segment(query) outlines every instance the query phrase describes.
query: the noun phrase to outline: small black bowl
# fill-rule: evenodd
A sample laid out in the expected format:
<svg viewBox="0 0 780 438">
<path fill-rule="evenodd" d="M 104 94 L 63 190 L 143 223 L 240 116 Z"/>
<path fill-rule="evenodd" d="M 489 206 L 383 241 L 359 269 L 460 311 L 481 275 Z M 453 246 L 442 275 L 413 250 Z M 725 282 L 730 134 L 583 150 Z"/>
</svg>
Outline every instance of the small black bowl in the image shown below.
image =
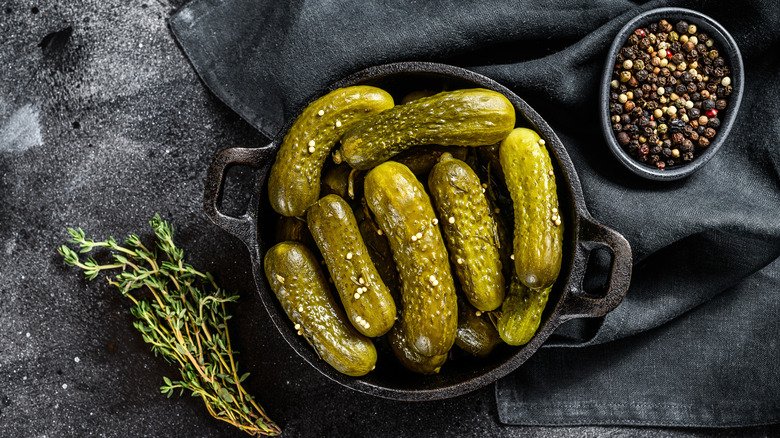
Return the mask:
<svg viewBox="0 0 780 438">
<path fill-rule="evenodd" d="M 682 8 L 666 7 L 645 11 L 628 22 L 617 34 L 608 53 L 600 85 L 600 107 L 602 131 L 611 151 L 620 162 L 633 173 L 652 180 L 669 181 L 687 177 L 704 166 L 721 148 L 735 122 L 744 91 L 744 71 L 741 53 L 734 39 L 724 27 L 710 17 L 699 12 Z M 673 25 L 681 19 L 697 26 L 700 31 L 709 34 L 717 46 L 720 54 L 730 67 L 733 91 L 728 100 L 728 107 L 724 112 L 718 132 L 710 146 L 694 158 L 690 163 L 663 169 L 649 166 L 633 159 L 618 142 L 612 128 L 609 111 L 610 84 L 617 55 L 632 32 L 664 18 Z"/>
</svg>

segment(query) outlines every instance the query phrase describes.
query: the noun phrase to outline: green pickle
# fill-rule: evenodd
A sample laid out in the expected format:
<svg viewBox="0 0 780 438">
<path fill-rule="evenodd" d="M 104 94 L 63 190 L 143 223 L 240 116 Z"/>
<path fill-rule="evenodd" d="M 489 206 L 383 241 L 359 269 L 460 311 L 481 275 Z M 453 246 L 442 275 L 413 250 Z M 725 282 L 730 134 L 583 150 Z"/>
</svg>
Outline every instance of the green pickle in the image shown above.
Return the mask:
<svg viewBox="0 0 780 438">
<path fill-rule="evenodd" d="M 517 278 L 513 276 L 507 296 L 502 306 L 496 327 L 502 340 L 510 345 L 516 346 L 523 345 L 530 341 L 540 325 L 541 317 L 547 302 L 551 288 L 538 289 L 530 289 L 520 282 Z"/>
<path fill-rule="evenodd" d="M 470 305 L 467 300 L 460 298 L 458 301 L 458 325 L 455 345 L 471 355 L 482 357 L 486 357 L 493 351 L 495 347 L 503 342 L 496 328 L 489 318 L 489 313 L 480 311 Z"/>
<path fill-rule="evenodd" d="M 321 358 L 341 373 L 352 376 L 362 376 L 374 369 L 377 358 L 376 349 L 371 340 L 358 332 L 350 323 L 331 294 L 326 280 L 312 252 L 304 245 L 298 242 L 280 242 L 268 250 L 264 259 L 264 269 L 271 288 L 291 321 L 295 324 L 295 329 L 306 338 Z"/>
<path fill-rule="evenodd" d="M 532 130 L 524 128 L 516 128 L 501 143 L 499 151 L 500 164 L 506 176 L 506 183 L 512 199 L 514 208 L 514 236 L 513 241 L 515 269 L 520 281 L 526 286 L 533 289 L 545 289 L 555 282 L 560 272 L 562 260 L 563 226 L 558 200 L 556 181 L 551 159 L 542 139 Z"/>
<path fill-rule="evenodd" d="M 339 196 L 331 194 L 322 198 L 308 209 L 307 220 L 310 229 L 341 298 L 341 302 L 348 317 L 356 329 L 366 336 L 377 337 L 386 333 L 393 326 L 396 316 L 396 306 L 388 288 L 384 284 L 371 259 L 350 206 Z"/>
<path fill-rule="evenodd" d="M 409 347 L 407 339 L 403 330 L 402 325 L 397 325 L 389 332 L 387 337 L 392 351 L 397 359 L 406 369 L 419 374 L 428 375 L 437 374 L 447 359 L 448 353 L 434 356 L 424 356 L 420 354 L 415 350 Z"/>
<path fill-rule="evenodd" d="M 408 168 L 400 163 L 390 161 L 379 165 L 369 172 L 365 180 L 365 197 L 377 223 L 388 239 L 399 274 L 401 283 L 401 322 L 410 347 L 423 356 L 435 356 L 447 353 L 454 343 L 457 326 L 457 299 L 447 253 L 430 200 L 422 185 Z"/>
<path fill-rule="evenodd" d="M 502 268 L 496 224 L 483 188 L 477 175 L 465 162 L 454 158 L 449 154 L 445 153 L 438 164 L 432 170 L 428 179 L 429 189 L 440 218 L 449 255 L 462 289 L 468 300 L 476 309 L 483 311 L 491 311 L 500 306 L 504 298 L 505 282 Z"/>
<path fill-rule="evenodd" d="M 356 122 L 368 116 L 393 107 L 394 102 L 391 96 L 385 91 L 375 87 L 361 85 L 337 89 L 316 100 L 307 106 L 288 131 L 283 140 L 269 175 L 268 190 L 271 205 L 276 212 L 285 216 L 302 216 L 308 207 L 319 199 L 323 164 L 334 146 L 345 131 Z"/>
<path fill-rule="evenodd" d="M 394 107 L 360 121 L 348 130 L 341 139 L 341 157 L 355 169 L 370 169 L 412 146 L 436 144 L 447 146 L 477 146 L 493 144 L 504 138 L 515 126 L 515 113 L 513 105 L 502 93 L 480 88 L 440 92 L 432 96 L 420 98 L 408 103 Z"/>
</svg>

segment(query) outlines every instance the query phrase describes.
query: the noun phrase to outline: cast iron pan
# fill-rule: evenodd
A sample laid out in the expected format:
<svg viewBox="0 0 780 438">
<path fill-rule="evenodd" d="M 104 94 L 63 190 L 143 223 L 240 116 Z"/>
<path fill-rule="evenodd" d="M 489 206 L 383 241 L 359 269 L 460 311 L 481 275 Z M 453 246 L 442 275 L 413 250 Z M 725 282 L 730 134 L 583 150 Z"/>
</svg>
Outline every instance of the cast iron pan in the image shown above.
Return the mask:
<svg viewBox="0 0 780 438">
<path fill-rule="evenodd" d="M 388 91 L 399 101 L 407 92 L 423 89 L 448 89 L 482 87 L 503 93 L 514 105 L 517 111 L 517 124 L 535 129 L 545 139 L 551 150 L 557 176 L 562 216 L 566 227 L 564 257 L 561 274 L 551 293 L 539 330 L 529 343 L 521 347 L 499 346 L 488 358 L 478 359 L 463 354 L 448 360 L 437 376 L 420 376 L 405 370 L 381 341 L 376 342 L 379 355 L 376 369 L 365 376 L 357 378 L 340 374 L 319 358 L 310 345 L 296 332 L 267 283 L 262 264 L 265 251 L 275 243 L 273 235 L 277 215 L 269 205 L 266 190 L 266 179 L 282 139 L 294 120 L 290 119 L 272 142 L 262 148 L 229 148 L 218 154 L 209 168 L 205 186 L 204 203 L 205 212 L 214 223 L 244 242 L 250 253 L 257 289 L 270 317 L 283 337 L 300 356 L 327 377 L 349 388 L 380 397 L 399 400 L 427 400 L 448 398 L 466 393 L 493 382 L 516 369 L 534 353 L 562 322 L 575 318 L 599 317 L 614 309 L 623 299 L 630 283 L 632 256 L 628 242 L 618 233 L 596 222 L 587 211 L 577 173 L 561 142 L 545 121 L 527 104 L 510 90 L 486 77 L 458 67 L 433 63 L 405 62 L 370 67 L 333 84 L 311 100 L 340 87 L 361 84 L 378 86 Z M 226 169 L 232 165 L 245 165 L 256 168 L 256 182 L 247 212 L 238 217 L 223 214 L 219 209 Z M 604 294 L 599 297 L 583 292 L 583 283 L 590 254 L 600 247 L 612 255 Z"/>
</svg>

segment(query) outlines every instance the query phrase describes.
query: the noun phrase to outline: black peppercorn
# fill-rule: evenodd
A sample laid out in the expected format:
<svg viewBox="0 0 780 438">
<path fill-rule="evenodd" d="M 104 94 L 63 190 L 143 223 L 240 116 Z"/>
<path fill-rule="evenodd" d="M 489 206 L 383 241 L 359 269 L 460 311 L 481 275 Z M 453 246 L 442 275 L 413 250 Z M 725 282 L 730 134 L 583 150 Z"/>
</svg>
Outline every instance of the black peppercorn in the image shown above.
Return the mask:
<svg viewBox="0 0 780 438">
<path fill-rule="evenodd" d="M 701 96 L 697 91 L 696 93 L 695 91 L 690 94 L 690 100 L 694 102 L 697 102 L 701 100 Z"/>
<path fill-rule="evenodd" d="M 705 148 L 709 146 L 710 144 L 709 140 L 704 136 L 700 136 L 698 140 L 698 146 L 702 148 Z"/>
<path fill-rule="evenodd" d="M 691 141 L 697 141 L 699 137 L 699 135 L 695 130 L 693 133 L 692 131 L 689 137 Z"/>
<path fill-rule="evenodd" d="M 659 138 L 657 135 L 653 134 L 648 138 L 648 142 L 652 144 L 656 144 L 660 143 L 660 139 Z"/>
<path fill-rule="evenodd" d="M 613 131 L 618 132 L 619 132 L 622 130 L 622 126 L 620 123 L 616 123 L 612 125 L 612 127 Z"/>
<path fill-rule="evenodd" d="M 631 45 L 636 45 L 639 41 L 639 37 L 636 33 L 632 33 L 629 37 L 628 39 L 628 43 Z"/>
<path fill-rule="evenodd" d="M 721 124 L 721 122 L 719 118 L 715 117 L 711 118 L 710 118 L 708 123 L 708 127 L 715 129 L 715 130 L 719 128 Z"/>
<path fill-rule="evenodd" d="M 647 162 L 650 164 L 655 164 L 659 162 L 659 156 L 655 154 L 651 154 L 653 155 L 649 155 L 648 158 Z"/>
<path fill-rule="evenodd" d="M 693 147 L 693 143 L 691 139 L 684 139 L 681 145 L 680 144 L 680 149 L 682 152 L 686 152 L 693 151 L 694 145 Z"/>
<path fill-rule="evenodd" d="M 675 118 L 670 120 L 669 125 L 669 132 L 676 133 L 680 132 L 683 129 L 685 122 L 678 118 Z"/>
<path fill-rule="evenodd" d="M 675 26 L 675 30 L 676 30 L 678 34 L 683 35 L 681 34 L 686 34 L 688 30 L 688 23 L 684 21 L 679 21 Z"/>
<path fill-rule="evenodd" d="M 720 78 L 724 76 L 724 72 L 722 67 L 715 67 L 712 74 L 714 76 L 717 78 Z"/>
<path fill-rule="evenodd" d="M 697 88 L 696 84 L 693 82 L 689 82 L 686 86 L 686 92 L 688 93 L 692 93 L 696 92 Z"/>
<path fill-rule="evenodd" d="M 640 70 L 635 73 L 636 80 L 640 82 L 644 82 L 647 80 L 648 76 L 648 72 L 645 70 Z"/>
<path fill-rule="evenodd" d="M 650 144 L 649 147 L 649 153 L 653 154 L 657 154 L 661 153 L 663 148 L 662 149 L 661 145 L 655 144 Z"/>
<path fill-rule="evenodd" d="M 629 144 L 630 139 L 628 134 L 625 132 L 619 132 L 617 135 L 617 139 L 620 144 L 624 146 Z"/>
<path fill-rule="evenodd" d="M 672 149 L 670 148 L 662 148 L 662 149 L 659 147 L 661 153 L 666 157 L 667 157 L 671 156 L 672 152 Z"/>
<path fill-rule="evenodd" d="M 623 112 L 623 106 L 620 104 L 615 102 L 610 105 L 610 114 L 622 114 Z"/>
<path fill-rule="evenodd" d="M 662 145 L 663 148 L 671 148 L 672 146 L 672 142 L 669 138 L 663 140 Z"/>
<path fill-rule="evenodd" d="M 681 144 L 684 139 L 684 135 L 680 132 L 676 132 L 674 133 L 673 133 L 671 138 L 673 145 L 677 145 Z"/>
<path fill-rule="evenodd" d="M 687 84 L 693 81 L 693 75 L 689 72 L 683 72 L 680 78 L 683 83 L 686 84 Z"/>
<path fill-rule="evenodd" d="M 647 144 L 640 144 L 638 148 L 638 153 L 641 155 L 647 155 L 649 152 L 649 148 Z"/>
<path fill-rule="evenodd" d="M 671 58 L 671 62 L 675 64 L 679 64 L 683 62 L 684 60 L 684 58 L 682 54 L 681 53 L 677 53 Z"/>
<path fill-rule="evenodd" d="M 687 93 L 687 86 L 679 82 L 675 88 L 675 92 L 680 96 Z"/>
<path fill-rule="evenodd" d="M 716 130 L 713 128 L 709 126 L 705 129 L 704 136 L 708 138 L 708 139 L 712 139 L 716 134 Z"/>
<path fill-rule="evenodd" d="M 715 103 L 715 109 L 717 109 L 719 111 L 726 109 L 727 105 L 727 101 L 724 99 L 718 99 Z"/>
<path fill-rule="evenodd" d="M 713 60 L 713 66 L 717 68 L 722 68 L 725 66 L 725 62 L 724 58 L 720 57 L 717 57 L 717 58 Z"/>
</svg>

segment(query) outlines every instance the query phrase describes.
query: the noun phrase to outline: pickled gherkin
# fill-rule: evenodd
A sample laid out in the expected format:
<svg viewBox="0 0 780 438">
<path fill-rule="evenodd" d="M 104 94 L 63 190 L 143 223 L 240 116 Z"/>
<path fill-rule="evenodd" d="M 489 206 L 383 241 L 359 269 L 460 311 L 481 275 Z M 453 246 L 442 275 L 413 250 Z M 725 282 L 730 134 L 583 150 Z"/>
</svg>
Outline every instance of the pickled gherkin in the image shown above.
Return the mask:
<svg viewBox="0 0 780 438">
<path fill-rule="evenodd" d="M 361 85 L 337 89 L 316 100 L 306 107 L 284 137 L 269 175 L 268 184 L 269 199 L 272 207 L 278 213 L 285 216 L 302 216 L 308 207 L 319 199 L 323 164 L 334 146 L 342 135 L 352 124 L 365 117 L 393 107 L 394 102 L 391 96 L 385 91 L 375 87 Z"/>
<path fill-rule="evenodd" d="M 496 327 L 502 340 L 510 345 L 516 346 L 523 345 L 530 341 L 540 325 L 542 315 L 550 293 L 551 287 L 540 289 L 530 289 L 520 282 L 518 278 L 514 277 L 511 282 L 508 294 L 502 305 Z"/>
<path fill-rule="evenodd" d="M 370 337 L 377 337 L 386 333 L 393 326 L 396 316 L 396 306 L 388 288 L 384 284 L 374 265 L 361 235 L 355 218 L 349 205 L 338 195 L 327 195 L 310 207 L 307 213 L 307 221 L 310 229 L 341 298 L 342 304 L 350 321 L 363 334 Z"/>
<path fill-rule="evenodd" d="M 358 122 L 345 133 L 341 140 L 341 154 L 344 160 L 356 169 L 369 169 L 387 160 L 402 151 L 412 146 L 436 144 L 447 146 L 478 146 L 492 144 L 501 141 L 515 126 L 515 111 L 511 102 L 501 93 L 481 88 L 475 88 L 441 92 L 432 96 L 420 98 L 408 103 L 396 106 Z"/>
<path fill-rule="evenodd" d="M 298 242 L 280 242 L 268 250 L 264 259 L 264 271 L 271 287 L 285 312 L 300 334 L 305 337 L 322 359 L 341 373 L 352 376 L 365 375 L 374 368 L 377 358 L 376 349 L 371 340 L 359 333 L 350 323 L 331 294 L 326 280 L 314 256 L 306 246 Z"/>
<path fill-rule="evenodd" d="M 442 223 L 442 227 L 450 258 L 462 289 L 469 302 L 477 309 L 483 311 L 491 311 L 500 306 L 504 298 L 505 283 L 499 251 L 499 244 L 495 220 L 478 176 L 466 163 L 445 153 L 431 171 L 428 180 L 430 192 Z"/>
<path fill-rule="evenodd" d="M 407 339 L 403 331 L 402 325 L 395 325 L 388 335 L 388 340 L 392 351 L 401 364 L 407 369 L 416 373 L 426 375 L 437 374 L 447 359 L 448 353 L 434 356 L 424 356 L 420 354 L 415 350 L 409 347 Z"/>
<path fill-rule="evenodd" d="M 562 217 L 559 208 L 555 175 L 551 160 L 544 141 L 532 130 L 525 128 L 516 128 L 501 143 L 499 151 L 500 163 L 506 177 L 506 184 L 513 201 L 514 211 L 514 234 L 513 243 L 516 273 L 523 284 L 532 289 L 544 289 L 552 286 L 559 274 L 562 262 L 563 228 Z"/>
<path fill-rule="evenodd" d="M 467 300 L 461 298 L 458 301 L 458 327 L 455 345 L 472 355 L 480 357 L 485 357 L 491 353 L 495 347 L 503 342 L 496 328 L 493 323 L 489 318 L 489 313 L 479 311 L 469 304 Z"/>
<path fill-rule="evenodd" d="M 375 216 L 375 220 L 388 239 L 399 274 L 401 285 L 402 308 L 401 321 L 409 346 L 423 356 L 435 356 L 445 354 L 453 345 L 457 327 L 457 301 L 446 249 L 438 227 L 438 222 L 429 198 L 422 185 L 407 167 L 399 163 L 390 161 L 379 165 L 370 171 L 366 177 L 364 187 L 367 204 Z"/>
</svg>

